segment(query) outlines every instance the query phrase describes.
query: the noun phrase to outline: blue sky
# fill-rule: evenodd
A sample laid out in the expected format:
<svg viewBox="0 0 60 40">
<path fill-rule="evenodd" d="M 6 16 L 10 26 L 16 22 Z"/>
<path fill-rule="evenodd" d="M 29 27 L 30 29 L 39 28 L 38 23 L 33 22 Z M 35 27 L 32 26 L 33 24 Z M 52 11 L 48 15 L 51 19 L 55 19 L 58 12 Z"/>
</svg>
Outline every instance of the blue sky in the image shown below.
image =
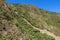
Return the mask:
<svg viewBox="0 0 60 40">
<path fill-rule="evenodd" d="M 5 0 L 6 2 L 19 4 L 29 4 L 37 6 L 38 8 L 42 8 L 46 10 L 56 12 L 60 12 L 60 0 Z"/>
</svg>

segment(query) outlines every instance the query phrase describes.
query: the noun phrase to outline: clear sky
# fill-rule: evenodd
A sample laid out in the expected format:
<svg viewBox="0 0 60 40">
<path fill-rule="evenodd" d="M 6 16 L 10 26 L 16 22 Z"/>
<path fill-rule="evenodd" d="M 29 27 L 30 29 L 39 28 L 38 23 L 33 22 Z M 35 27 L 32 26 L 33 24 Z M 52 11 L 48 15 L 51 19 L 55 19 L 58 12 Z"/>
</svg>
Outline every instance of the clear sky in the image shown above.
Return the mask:
<svg viewBox="0 0 60 40">
<path fill-rule="evenodd" d="M 46 10 L 56 12 L 60 12 L 60 0 L 5 0 L 6 2 L 19 4 L 31 4 L 37 6 L 38 8 L 42 8 Z"/>
</svg>

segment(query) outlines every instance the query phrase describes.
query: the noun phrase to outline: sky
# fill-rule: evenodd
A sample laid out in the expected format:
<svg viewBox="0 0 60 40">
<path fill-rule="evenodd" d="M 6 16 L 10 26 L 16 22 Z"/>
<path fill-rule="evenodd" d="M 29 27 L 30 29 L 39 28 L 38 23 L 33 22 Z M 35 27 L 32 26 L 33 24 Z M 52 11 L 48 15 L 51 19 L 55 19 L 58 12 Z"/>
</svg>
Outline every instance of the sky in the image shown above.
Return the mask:
<svg viewBox="0 0 60 40">
<path fill-rule="evenodd" d="M 16 4 L 30 4 L 42 9 L 43 9 L 54 12 L 59 12 L 60 14 L 60 0 L 5 0 L 5 2 Z"/>
</svg>

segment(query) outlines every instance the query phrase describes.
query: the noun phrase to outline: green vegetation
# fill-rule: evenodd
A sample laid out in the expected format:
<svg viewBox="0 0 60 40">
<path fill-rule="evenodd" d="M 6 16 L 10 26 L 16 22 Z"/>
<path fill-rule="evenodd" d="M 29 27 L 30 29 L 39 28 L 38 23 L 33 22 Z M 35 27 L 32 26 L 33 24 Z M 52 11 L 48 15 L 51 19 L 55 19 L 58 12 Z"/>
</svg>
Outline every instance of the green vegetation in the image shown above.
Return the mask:
<svg viewBox="0 0 60 40">
<path fill-rule="evenodd" d="M 50 29 L 50 31 L 47 27 L 47 31 L 48 30 L 59 36 L 60 36 L 60 30 L 59 32 L 60 28 L 60 14 L 55 12 L 49 12 L 44 10 L 40 10 L 41 14 L 42 12 L 43 19 L 48 25 Z M 52 24 L 52 28 L 50 28 L 51 26 Z"/>
<path fill-rule="evenodd" d="M 0 1 L 0 40 L 20 40 L 21 38 L 22 40 L 55 40 L 54 38 L 46 34 L 44 34 L 39 31 L 33 28 L 32 26 L 36 27 L 36 28 L 45 29 L 55 34 L 56 35 L 60 36 L 60 31 L 59 30 L 60 30 L 60 14 L 58 14 L 54 12 L 48 12 L 48 11 L 42 9 L 39 10 L 39 9 L 31 5 L 26 5 L 26 4 L 8 4 L 3 2 L 3 1 Z M 31 25 L 30 25 L 26 21 L 24 21 L 25 18 Z M 31 25 L 33 25 L 31 26 Z"/>
</svg>

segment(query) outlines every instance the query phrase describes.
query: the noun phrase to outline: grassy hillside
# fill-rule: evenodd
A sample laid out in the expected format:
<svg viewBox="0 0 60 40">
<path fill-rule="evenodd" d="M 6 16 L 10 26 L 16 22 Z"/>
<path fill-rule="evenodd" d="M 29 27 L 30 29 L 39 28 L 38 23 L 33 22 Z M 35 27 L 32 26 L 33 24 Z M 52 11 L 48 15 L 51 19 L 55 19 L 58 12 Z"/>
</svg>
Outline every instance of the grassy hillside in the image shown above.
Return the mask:
<svg viewBox="0 0 60 40">
<path fill-rule="evenodd" d="M 26 5 L 26 4 L 9 4 L 9 3 L 5 3 L 3 1 L 0 1 L 0 40 L 56 40 L 54 38 L 46 34 L 44 34 L 39 31 L 33 28 L 32 26 L 36 27 L 36 28 L 45 29 L 53 33 L 56 35 L 60 36 L 60 31 L 59 31 L 60 30 L 60 14 L 54 13 L 54 12 L 49 12 L 41 9 L 39 9 L 38 8 L 31 5 Z M 24 19 L 26 19 L 29 22 L 28 24 Z M 30 26 L 29 23 L 31 24 Z M 31 25 L 32 25 L 32 26 Z"/>
<path fill-rule="evenodd" d="M 45 21 L 48 26 L 48 28 L 45 28 L 48 30 L 59 36 L 60 36 L 60 30 L 59 32 L 60 28 L 60 14 L 55 12 L 49 12 L 44 10 L 40 10 L 43 16 L 43 20 Z"/>
</svg>

